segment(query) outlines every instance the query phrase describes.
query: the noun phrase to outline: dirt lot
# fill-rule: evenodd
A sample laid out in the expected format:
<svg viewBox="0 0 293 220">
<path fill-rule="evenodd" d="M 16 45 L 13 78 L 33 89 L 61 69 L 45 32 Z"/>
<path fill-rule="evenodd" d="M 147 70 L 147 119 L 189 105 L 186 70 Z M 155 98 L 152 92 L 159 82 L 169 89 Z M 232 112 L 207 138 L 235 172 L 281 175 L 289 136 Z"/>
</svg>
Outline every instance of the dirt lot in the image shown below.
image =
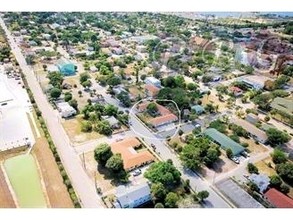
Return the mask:
<svg viewBox="0 0 293 220">
<path fill-rule="evenodd" d="M 274 166 L 274 162 L 273 164 L 271 157 L 269 157 L 265 158 L 266 159 L 260 161 L 255 164 L 259 170 L 259 172 L 265 174 L 269 176 L 276 174 L 276 171 L 272 168 L 267 165 L 270 163 L 271 163 L 272 167 Z"/>
<path fill-rule="evenodd" d="M 236 168 L 237 165 L 231 160 L 227 158 L 223 152 L 219 159 L 214 165 L 214 169 L 210 169 L 206 167 L 203 167 L 200 172 L 201 172 L 204 177 L 211 182 L 213 182 L 214 178 L 216 178 L 222 174 L 226 173 Z"/>
<path fill-rule="evenodd" d="M 109 172 L 105 169 L 104 169 L 99 166 L 99 169 L 97 169 L 97 165 L 98 165 L 94 158 L 94 151 L 90 151 L 92 152 L 85 153 L 84 155 L 80 155 L 81 160 L 84 161 L 87 173 L 92 180 L 95 181 L 96 181 L 97 187 L 101 188 L 103 195 L 113 193 L 115 189 L 115 184 L 110 177 L 110 176 Z"/>
<path fill-rule="evenodd" d="M 227 109 L 226 103 L 224 102 L 219 101 L 218 96 L 217 98 L 214 94 L 210 94 L 208 97 L 208 95 L 204 95 L 201 101 L 202 101 L 202 105 L 204 106 L 208 104 L 209 103 L 214 104 L 212 105 L 217 105 L 219 106 L 218 111 L 219 112 L 221 112 Z"/>
<path fill-rule="evenodd" d="M 75 118 L 69 119 L 64 120 L 63 123 L 62 123 L 65 130 L 71 141 L 75 143 L 83 143 L 83 142 L 95 139 L 102 137 L 103 136 L 97 133 L 98 132 L 83 133 L 81 130 L 81 120 L 82 122 L 81 116 L 76 116 Z"/>
<path fill-rule="evenodd" d="M 258 146 L 252 138 L 247 139 L 243 138 L 240 138 L 241 143 L 247 143 L 250 145 L 247 148 L 250 152 L 251 155 L 255 155 L 261 153 L 267 152 L 269 150 L 263 146 L 264 145 L 258 144 Z"/>
<path fill-rule="evenodd" d="M 1 168 L 0 170 L 0 208 L 15 208 L 16 206 L 14 202 L 13 198 L 10 192 L 7 184 L 5 180 L 4 174 Z"/>
<path fill-rule="evenodd" d="M 66 188 L 64 184 L 57 165 L 52 154 L 46 139 L 43 137 L 38 139 L 34 147 L 33 152 L 36 156 L 36 158 L 40 166 L 40 169 L 47 192 L 51 207 L 54 208 L 73 208 L 73 205 Z"/>
</svg>

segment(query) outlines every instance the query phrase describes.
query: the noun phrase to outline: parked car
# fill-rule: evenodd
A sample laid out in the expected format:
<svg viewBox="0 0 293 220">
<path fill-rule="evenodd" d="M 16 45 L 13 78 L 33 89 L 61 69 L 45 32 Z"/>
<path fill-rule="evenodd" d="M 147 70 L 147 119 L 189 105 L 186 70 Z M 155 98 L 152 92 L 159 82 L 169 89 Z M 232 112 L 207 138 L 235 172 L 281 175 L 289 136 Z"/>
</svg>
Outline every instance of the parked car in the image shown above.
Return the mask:
<svg viewBox="0 0 293 220">
<path fill-rule="evenodd" d="M 137 169 L 139 170 L 135 170 L 133 173 L 133 176 L 138 176 L 142 173 L 140 169 Z"/>
<path fill-rule="evenodd" d="M 245 158 L 250 157 L 250 154 L 245 151 L 243 151 L 242 154 Z"/>
<path fill-rule="evenodd" d="M 151 146 L 153 150 L 156 150 L 156 147 L 152 142 Z"/>
<path fill-rule="evenodd" d="M 231 160 L 237 164 L 241 163 L 240 162 L 239 158 L 234 156 L 234 157 L 231 158 Z"/>
</svg>

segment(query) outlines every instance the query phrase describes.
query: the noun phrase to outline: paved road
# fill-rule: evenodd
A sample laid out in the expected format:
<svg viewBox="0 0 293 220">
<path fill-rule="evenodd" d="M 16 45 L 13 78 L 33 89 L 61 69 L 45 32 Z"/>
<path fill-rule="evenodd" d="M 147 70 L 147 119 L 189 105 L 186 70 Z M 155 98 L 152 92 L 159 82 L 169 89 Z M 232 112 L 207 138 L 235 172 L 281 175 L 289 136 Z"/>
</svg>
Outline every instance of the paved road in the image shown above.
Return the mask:
<svg viewBox="0 0 293 220">
<path fill-rule="evenodd" d="M 14 40 L 10 32 L 7 28 L 1 17 L 0 20 L 0 24 L 4 30 L 7 36 L 8 41 L 15 56 L 23 72 L 26 77 L 28 84 L 34 95 L 35 100 L 39 107 L 45 120 L 52 138 L 56 146 L 64 166 L 72 182 L 72 184 L 81 202 L 82 207 L 89 208 L 103 208 L 102 202 L 100 198 L 97 194 L 94 184 L 87 175 L 83 168 L 78 156 L 74 151 L 70 144 L 70 142 L 62 126 L 58 117 L 59 114 L 55 111 L 54 111 L 52 107 L 48 102 L 39 85 L 31 68 L 27 65 L 24 57 L 20 49 Z"/>
<path fill-rule="evenodd" d="M 226 199 L 224 199 L 224 196 L 218 191 L 207 181 L 198 176 L 198 175 L 190 170 L 183 168 L 180 161 L 174 152 L 171 151 L 166 145 L 163 140 L 158 139 L 151 131 L 144 126 L 134 114 L 130 114 L 130 120 L 132 124 L 131 128 L 137 133 L 141 134 L 140 137 L 144 139 L 147 144 L 153 144 L 156 146 L 156 150 L 160 155 L 163 160 L 171 159 L 176 167 L 182 174 L 182 179 L 189 179 L 191 187 L 199 191 L 203 190 L 207 190 L 210 194 L 204 205 L 207 208 L 229 208 L 233 205 Z"/>
</svg>

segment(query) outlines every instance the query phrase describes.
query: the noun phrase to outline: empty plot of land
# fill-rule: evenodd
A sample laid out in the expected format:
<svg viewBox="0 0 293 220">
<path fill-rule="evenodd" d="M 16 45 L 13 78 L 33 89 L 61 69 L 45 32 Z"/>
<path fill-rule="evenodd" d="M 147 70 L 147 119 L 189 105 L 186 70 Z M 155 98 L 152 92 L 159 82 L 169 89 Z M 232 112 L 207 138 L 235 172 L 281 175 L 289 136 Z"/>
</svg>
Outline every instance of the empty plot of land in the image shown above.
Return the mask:
<svg viewBox="0 0 293 220">
<path fill-rule="evenodd" d="M 1 168 L 0 169 L 0 208 L 15 208 L 16 206 L 14 202 L 13 198 L 11 194 L 6 181 L 5 178 L 4 174 Z"/>
<path fill-rule="evenodd" d="M 216 184 L 219 189 L 238 207 L 241 208 L 264 208 L 263 206 L 252 197 L 243 189 L 232 180 L 231 179 L 227 179 Z"/>
<path fill-rule="evenodd" d="M 45 186 L 50 203 L 51 208 L 73 208 L 73 205 L 66 188 L 64 184 L 57 165 L 46 140 L 43 136 L 42 138 L 37 139 L 36 145 L 34 146 L 33 151 L 40 166 L 40 171 L 41 171 Z"/>
</svg>

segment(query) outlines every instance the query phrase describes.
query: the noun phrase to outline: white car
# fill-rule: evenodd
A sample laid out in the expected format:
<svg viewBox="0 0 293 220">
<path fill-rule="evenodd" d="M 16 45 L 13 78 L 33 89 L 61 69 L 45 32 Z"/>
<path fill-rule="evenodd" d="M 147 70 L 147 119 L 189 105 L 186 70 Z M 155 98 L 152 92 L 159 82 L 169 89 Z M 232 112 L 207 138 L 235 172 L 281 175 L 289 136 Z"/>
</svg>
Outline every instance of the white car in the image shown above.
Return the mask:
<svg viewBox="0 0 293 220">
<path fill-rule="evenodd" d="M 230 159 L 237 164 L 241 163 L 240 162 L 239 158 L 235 156 Z"/>
</svg>

